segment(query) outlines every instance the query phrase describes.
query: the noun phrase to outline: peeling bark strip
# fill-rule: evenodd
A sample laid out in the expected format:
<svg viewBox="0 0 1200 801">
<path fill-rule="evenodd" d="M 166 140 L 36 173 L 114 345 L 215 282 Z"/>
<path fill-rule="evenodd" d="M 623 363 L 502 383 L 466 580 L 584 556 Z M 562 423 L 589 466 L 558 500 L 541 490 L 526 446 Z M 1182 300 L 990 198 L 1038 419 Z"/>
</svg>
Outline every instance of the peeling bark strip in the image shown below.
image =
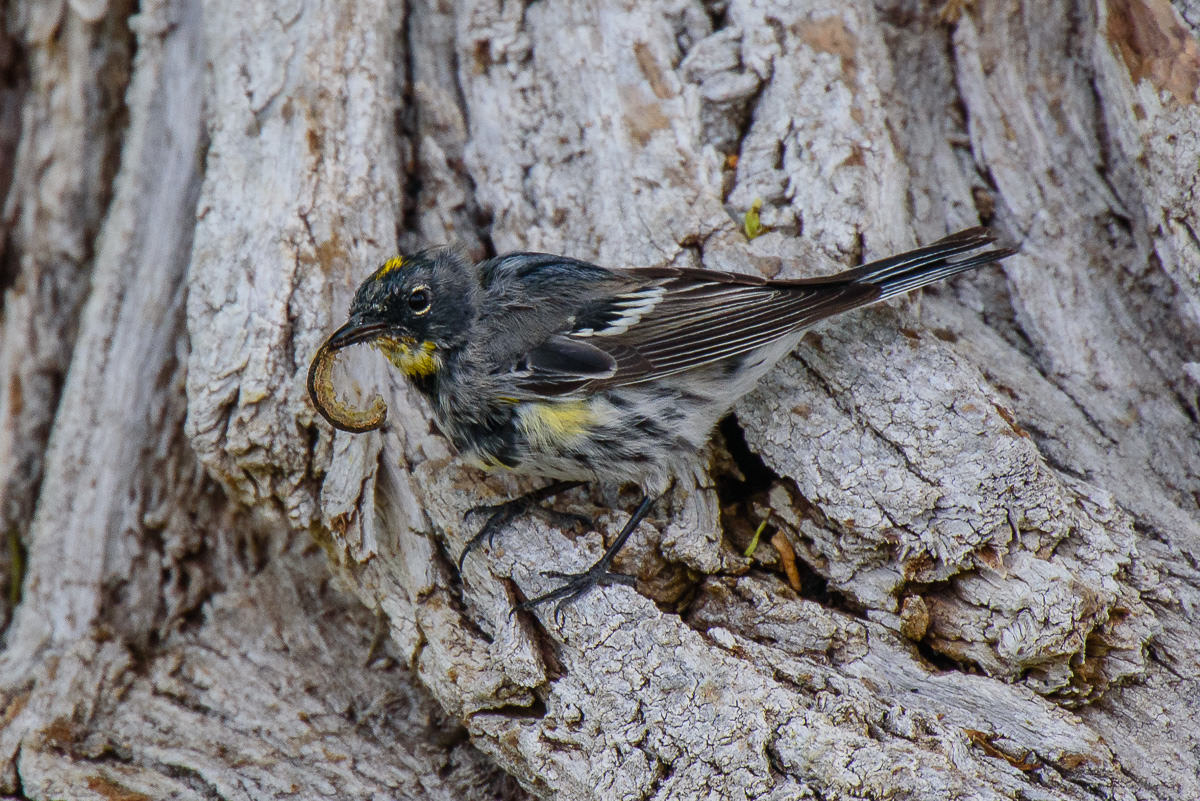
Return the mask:
<svg viewBox="0 0 1200 801">
<path fill-rule="evenodd" d="M 0 651 L 0 793 L 30 798 L 892 798 L 1197 799 L 1200 791 L 1200 213 L 1193 188 L 1200 149 L 1200 16 L 1161 0 L 1032 3 L 805 2 L 519 3 L 377 0 L 213 3 L 16 1 L 0 35 L 0 120 L 20 120 L 0 134 L 0 531 L 28 554 L 22 572 L 0 552 L 0 567 L 20 590 Z M 590 565 L 604 544 L 597 533 L 578 539 L 536 518 L 504 532 L 457 576 L 452 561 L 473 532 L 462 512 L 521 489 L 461 466 L 383 360 L 345 356 L 362 391 L 386 390 L 390 420 L 375 434 L 333 433 L 307 403 L 304 370 L 370 266 L 402 250 L 456 239 L 471 252 L 548 249 L 619 266 L 677 264 L 790 277 L 827 272 L 983 221 L 1022 250 L 1003 268 L 821 328 L 743 401 L 713 447 L 710 473 L 687 478 L 635 536 L 617 568 L 640 573 L 640 588 L 604 587 L 568 610 L 563 625 L 508 611 L 549 584 L 540 571 Z M 579 489 L 560 500 L 571 512 L 596 513 L 620 500 L 614 487 L 599 504 Z M 740 223 L 758 198 L 764 233 L 747 241 Z M 599 515 L 609 537 L 624 518 Z"/>
<path fill-rule="evenodd" d="M 6 86 L 0 93 L 0 192 L 3 196 L 0 218 L 0 386 L 0 529 L 7 541 L 1 550 L 0 621 L 8 621 L 8 602 L 16 593 L 8 567 L 9 554 L 27 547 L 31 521 L 44 470 L 48 438 L 78 332 L 78 314 L 87 295 L 97 235 L 112 195 L 124 130 L 124 94 L 129 75 L 133 44 L 126 22 L 132 4 L 116 1 L 89 18 L 67 13 L 63 3 L 32 4 L 5 19 L 0 54 Z"/>
</svg>

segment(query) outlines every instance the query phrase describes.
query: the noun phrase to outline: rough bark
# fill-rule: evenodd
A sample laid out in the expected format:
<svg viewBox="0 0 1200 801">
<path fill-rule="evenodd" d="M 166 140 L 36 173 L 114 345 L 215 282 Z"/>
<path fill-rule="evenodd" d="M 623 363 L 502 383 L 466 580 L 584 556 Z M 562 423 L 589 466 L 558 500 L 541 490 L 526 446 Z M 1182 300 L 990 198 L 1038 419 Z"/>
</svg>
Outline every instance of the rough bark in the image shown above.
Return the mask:
<svg viewBox="0 0 1200 801">
<path fill-rule="evenodd" d="M 6 537 L 0 689 L 0 793 L 23 798 L 883 798 L 1196 799 L 1200 794 L 1200 214 L 1196 167 L 1200 153 L 1200 5 L 1162 0 L 1032 3 L 806 2 L 528 3 L 422 0 L 243 2 L 19 0 L 0 13 L 0 282 L 0 521 Z M 336 434 L 313 413 L 303 387 L 309 357 L 372 265 L 397 250 L 454 240 L 475 257 L 516 248 L 555 251 L 619 266 L 676 264 L 794 276 L 833 271 L 983 220 L 1021 253 L 913 299 L 838 319 L 810 335 L 720 427 L 703 474 L 683 477 L 618 562 L 640 585 L 601 588 L 564 612 L 510 615 L 513 602 L 548 588 L 543 568 L 576 569 L 593 561 L 631 504 L 617 486 L 570 492 L 559 505 L 597 518 L 600 529 L 580 538 L 537 517 L 523 522 L 453 569 L 476 524 L 463 513 L 531 484 L 466 468 L 430 427 L 424 404 L 376 359 L 356 359 L 351 377 L 389 391 L 389 426 L 371 435 Z M 748 240 L 740 219 L 759 199 L 767 233 Z"/>
</svg>

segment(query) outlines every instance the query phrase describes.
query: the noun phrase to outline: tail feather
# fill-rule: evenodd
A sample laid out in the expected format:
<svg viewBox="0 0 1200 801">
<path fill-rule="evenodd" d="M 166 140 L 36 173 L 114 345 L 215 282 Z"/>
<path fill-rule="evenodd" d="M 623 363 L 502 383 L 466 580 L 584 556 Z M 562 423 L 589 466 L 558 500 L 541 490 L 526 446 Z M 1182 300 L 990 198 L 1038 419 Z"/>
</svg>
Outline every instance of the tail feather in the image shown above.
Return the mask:
<svg viewBox="0 0 1200 801">
<path fill-rule="evenodd" d="M 1013 249 L 999 248 L 954 261 L 952 257 L 978 249 L 992 243 L 995 238 L 987 228 L 975 227 L 955 233 L 924 247 L 867 264 L 837 276 L 852 283 L 876 285 L 880 288 L 879 300 L 886 299 L 970 270 L 998 261 L 1015 253 Z"/>
</svg>

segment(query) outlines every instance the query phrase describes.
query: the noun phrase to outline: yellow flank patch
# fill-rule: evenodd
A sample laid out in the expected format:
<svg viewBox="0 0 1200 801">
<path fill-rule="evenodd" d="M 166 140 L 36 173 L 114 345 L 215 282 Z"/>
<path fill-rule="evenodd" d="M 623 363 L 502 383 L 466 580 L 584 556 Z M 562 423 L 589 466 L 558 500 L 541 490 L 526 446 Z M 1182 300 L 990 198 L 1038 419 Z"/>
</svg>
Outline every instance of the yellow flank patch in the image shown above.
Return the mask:
<svg viewBox="0 0 1200 801">
<path fill-rule="evenodd" d="M 550 448 L 567 444 L 588 432 L 597 421 L 597 414 L 585 401 L 564 401 L 530 403 L 523 405 L 519 412 L 519 423 L 530 442 L 538 446 Z"/>
<path fill-rule="evenodd" d="M 404 259 L 400 256 L 396 256 L 388 259 L 378 271 L 376 277 L 381 278 L 396 270 L 401 269 L 404 265 Z"/>
<path fill-rule="evenodd" d="M 380 337 L 374 343 L 396 367 L 409 377 L 424 377 L 435 373 L 441 368 L 441 357 L 437 354 L 435 344 L 430 341 L 419 343 L 410 338 Z"/>
<path fill-rule="evenodd" d="M 502 462 L 493 454 L 484 452 L 486 453 L 471 453 L 465 454 L 463 458 L 474 466 L 488 472 L 512 470 L 512 468 Z"/>
</svg>

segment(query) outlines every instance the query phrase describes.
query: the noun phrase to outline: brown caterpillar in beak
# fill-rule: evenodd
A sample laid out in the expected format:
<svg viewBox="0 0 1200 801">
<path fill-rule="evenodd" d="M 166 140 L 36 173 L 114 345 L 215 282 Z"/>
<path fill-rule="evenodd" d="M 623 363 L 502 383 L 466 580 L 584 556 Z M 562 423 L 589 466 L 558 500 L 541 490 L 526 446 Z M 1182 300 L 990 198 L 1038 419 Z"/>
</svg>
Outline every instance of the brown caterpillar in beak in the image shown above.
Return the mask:
<svg viewBox="0 0 1200 801">
<path fill-rule="evenodd" d="M 387 406 L 382 396 L 377 394 L 370 398 L 369 405 L 366 409 L 356 409 L 346 404 L 338 397 L 332 381 L 333 366 L 338 353 L 345 344 L 332 342 L 341 334 L 340 330 L 329 337 L 321 346 L 313 357 L 307 377 L 307 388 L 314 407 L 334 428 L 353 433 L 362 433 L 379 428 L 386 420 Z"/>
</svg>

